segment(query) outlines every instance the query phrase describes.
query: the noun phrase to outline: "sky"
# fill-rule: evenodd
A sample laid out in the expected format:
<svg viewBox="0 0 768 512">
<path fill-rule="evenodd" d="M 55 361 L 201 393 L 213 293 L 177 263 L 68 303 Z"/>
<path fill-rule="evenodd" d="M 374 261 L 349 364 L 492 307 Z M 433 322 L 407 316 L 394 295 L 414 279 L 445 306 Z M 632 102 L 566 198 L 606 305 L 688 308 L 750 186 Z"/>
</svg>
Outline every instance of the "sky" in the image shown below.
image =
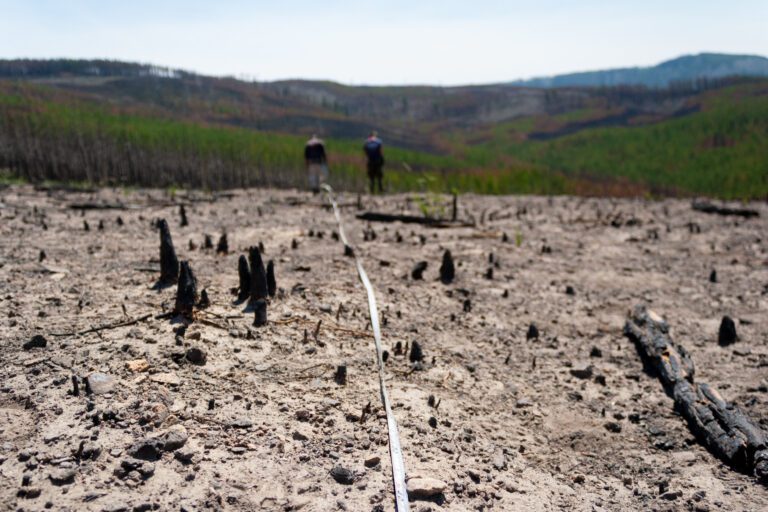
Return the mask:
<svg viewBox="0 0 768 512">
<path fill-rule="evenodd" d="M 571 72 L 621 67 L 652 65 L 687 53 L 713 52 L 768 55 L 768 0 L 646 0 L 642 1 L 554 0 L 424 0 L 369 2 L 289 0 L 223 0 L 204 2 L 197 0 L 122 0 L 0 0 L 0 58 L 104 58 L 154 64 L 212 75 L 229 75 L 260 81 L 292 78 L 327 79 L 354 85 L 428 84 L 445 85 L 491 83 Z"/>
</svg>

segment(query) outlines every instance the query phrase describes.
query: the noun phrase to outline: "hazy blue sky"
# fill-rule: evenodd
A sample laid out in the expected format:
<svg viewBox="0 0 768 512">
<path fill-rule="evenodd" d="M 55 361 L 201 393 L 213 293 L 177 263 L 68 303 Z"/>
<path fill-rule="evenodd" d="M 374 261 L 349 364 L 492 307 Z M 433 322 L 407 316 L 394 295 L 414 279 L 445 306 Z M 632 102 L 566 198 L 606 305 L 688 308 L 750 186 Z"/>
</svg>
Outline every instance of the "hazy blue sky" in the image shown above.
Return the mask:
<svg viewBox="0 0 768 512">
<path fill-rule="evenodd" d="M 552 0 L 470 0 L 361 2 L 289 0 L 259 1 L 140 0 L 113 2 L 106 0 L 0 0 L 0 58 L 36 57 L 106 58 L 147 62 L 209 74 L 249 76 L 262 81 L 283 78 L 325 78 L 355 84 L 427 83 L 440 84 L 486 83 L 574 71 L 637 65 L 651 65 L 682 54 L 706 51 L 768 55 L 768 0 L 646 0 L 642 1 Z"/>
</svg>

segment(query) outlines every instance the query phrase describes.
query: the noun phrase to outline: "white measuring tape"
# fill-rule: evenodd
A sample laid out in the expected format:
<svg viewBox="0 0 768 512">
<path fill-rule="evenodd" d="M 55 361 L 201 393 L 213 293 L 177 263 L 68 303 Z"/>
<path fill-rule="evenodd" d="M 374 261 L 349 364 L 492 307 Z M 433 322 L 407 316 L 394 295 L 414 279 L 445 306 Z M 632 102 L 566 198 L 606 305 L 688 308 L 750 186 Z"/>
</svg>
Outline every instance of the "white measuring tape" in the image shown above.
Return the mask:
<svg viewBox="0 0 768 512">
<path fill-rule="evenodd" d="M 385 385 L 381 335 L 378 312 L 373 288 L 359 258 L 346 238 L 339 210 L 333 194 L 333 189 L 327 184 L 322 185 L 332 206 L 337 221 L 340 238 L 345 247 L 345 251 L 352 251 L 359 277 L 366 290 L 368 301 L 371 325 L 373 330 L 377 355 L 377 361 L 381 398 L 385 408 L 387 420 L 390 456 L 392 468 L 395 494 L 396 512 L 409 512 L 409 505 L 405 477 L 405 467 L 396 420 L 393 415 Z"/>
</svg>

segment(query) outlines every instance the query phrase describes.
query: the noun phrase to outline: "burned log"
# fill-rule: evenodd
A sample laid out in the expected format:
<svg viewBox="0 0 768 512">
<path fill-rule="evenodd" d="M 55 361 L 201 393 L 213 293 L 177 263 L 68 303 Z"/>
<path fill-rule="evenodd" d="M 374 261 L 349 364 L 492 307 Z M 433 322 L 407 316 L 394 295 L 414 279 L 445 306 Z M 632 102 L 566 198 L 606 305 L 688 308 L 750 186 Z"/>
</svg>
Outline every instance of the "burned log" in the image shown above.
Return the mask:
<svg viewBox="0 0 768 512">
<path fill-rule="evenodd" d="M 675 407 L 686 420 L 693 434 L 714 454 L 735 469 L 753 474 L 768 485 L 768 435 L 736 406 L 725 401 L 718 392 L 706 384 L 694 383 L 694 364 L 688 353 L 680 346 L 674 343 L 669 333 L 669 326 L 660 316 L 642 306 L 636 306 L 624 326 L 624 334 L 634 342 L 648 372 L 657 375 L 669 396 L 674 399 Z"/>
<path fill-rule="evenodd" d="M 239 286 L 238 301 L 243 301 L 250 297 L 251 285 L 251 275 L 247 259 L 244 255 L 240 255 L 238 262 Z"/>
<path fill-rule="evenodd" d="M 451 253 L 449 250 L 445 250 L 443 257 L 441 266 L 439 270 L 440 274 L 440 279 L 443 284 L 450 284 L 455 278 L 455 267 Z"/>
<path fill-rule="evenodd" d="M 196 279 L 188 261 L 182 261 L 180 264 L 180 271 L 178 281 L 176 300 L 174 310 L 174 314 L 183 316 L 191 321 L 193 312 L 195 305 L 198 301 L 197 284 Z"/>
<path fill-rule="evenodd" d="M 759 211 L 751 209 L 741 208 L 720 207 L 708 202 L 692 202 L 692 210 L 710 214 L 715 214 L 723 216 L 737 216 L 745 218 L 759 217 Z"/>
<path fill-rule="evenodd" d="M 376 212 L 366 212 L 355 216 L 359 219 L 371 222 L 383 222 L 387 223 L 396 222 L 401 222 L 407 224 L 419 224 L 434 227 L 473 227 L 474 223 L 463 222 L 459 221 L 453 221 L 413 215 L 397 214 L 391 214 Z"/>
<path fill-rule="evenodd" d="M 251 300 L 254 304 L 258 299 L 266 299 L 268 296 L 268 288 L 265 267 L 258 247 L 253 246 L 249 248 L 249 258 L 251 277 L 251 287 L 250 285 Z"/>
<path fill-rule="evenodd" d="M 277 291 L 276 280 L 274 270 L 274 264 L 273 260 L 269 260 L 266 267 L 266 273 L 267 289 L 269 297 L 275 297 Z"/>
<path fill-rule="evenodd" d="M 218 241 L 216 249 L 216 254 L 228 254 L 228 241 L 226 233 L 222 233 Z"/>
<path fill-rule="evenodd" d="M 157 222 L 160 233 L 160 256 L 161 272 L 160 283 L 166 285 L 172 284 L 177 282 L 179 273 L 179 266 L 168 225 L 165 219 L 161 219 Z"/>
</svg>

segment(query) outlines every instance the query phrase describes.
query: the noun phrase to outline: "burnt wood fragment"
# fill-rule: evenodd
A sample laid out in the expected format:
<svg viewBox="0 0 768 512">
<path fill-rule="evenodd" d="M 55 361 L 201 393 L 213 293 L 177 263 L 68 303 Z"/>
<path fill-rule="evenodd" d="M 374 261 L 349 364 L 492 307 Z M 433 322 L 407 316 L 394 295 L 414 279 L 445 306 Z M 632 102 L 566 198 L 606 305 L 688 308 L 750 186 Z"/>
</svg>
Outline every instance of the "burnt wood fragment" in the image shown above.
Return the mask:
<svg viewBox="0 0 768 512">
<path fill-rule="evenodd" d="M 188 226 L 188 221 L 185 206 L 181 205 L 179 210 L 180 220 L 180 226 L 185 227 L 183 226 Z"/>
<path fill-rule="evenodd" d="M 160 233 L 160 255 L 161 273 L 160 280 L 161 284 L 169 285 L 177 282 L 179 271 L 179 263 L 176 255 L 168 225 L 165 219 L 161 219 L 157 222 Z"/>
<path fill-rule="evenodd" d="M 453 259 L 450 250 L 446 250 L 443 255 L 442 263 L 439 270 L 440 274 L 440 279 L 443 284 L 450 284 L 455 278 L 455 267 Z"/>
<path fill-rule="evenodd" d="M 181 261 L 180 268 L 174 314 L 179 315 L 191 320 L 192 318 L 194 307 L 198 300 L 197 285 L 196 279 L 188 261 Z"/>
<path fill-rule="evenodd" d="M 267 289 L 269 297 L 275 297 L 277 291 L 276 280 L 274 270 L 274 264 L 273 260 L 269 260 L 266 267 L 266 273 Z"/>
<path fill-rule="evenodd" d="M 260 299 L 266 299 L 268 296 L 268 290 L 266 274 L 266 270 L 262 258 L 261 253 L 258 247 L 253 246 L 249 248 L 249 258 L 251 277 L 251 286 L 250 290 L 251 296 L 251 301 L 254 302 Z"/>
<path fill-rule="evenodd" d="M 694 383 L 694 364 L 687 352 L 673 341 L 669 333 L 669 326 L 660 316 L 643 306 L 636 306 L 624 326 L 624 334 L 634 342 L 648 372 L 657 375 L 667 393 L 674 401 L 676 410 L 686 419 L 693 434 L 714 454 L 736 470 L 753 474 L 768 485 L 768 435 L 736 406 L 725 401 L 716 390 L 705 383 Z"/>
<path fill-rule="evenodd" d="M 723 216 L 737 216 L 745 218 L 759 217 L 759 211 L 751 209 L 741 208 L 720 207 L 708 202 L 692 202 L 692 210 L 710 214 L 715 214 Z"/>
<path fill-rule="evenodd" d="M 238 298 L 239 301 L 243 301 L 250 297 L 251 283 L 251 275 L 247 259 L 245 255 L 240 255 L 238 262 L 239 285 Z"/>
</svg>

